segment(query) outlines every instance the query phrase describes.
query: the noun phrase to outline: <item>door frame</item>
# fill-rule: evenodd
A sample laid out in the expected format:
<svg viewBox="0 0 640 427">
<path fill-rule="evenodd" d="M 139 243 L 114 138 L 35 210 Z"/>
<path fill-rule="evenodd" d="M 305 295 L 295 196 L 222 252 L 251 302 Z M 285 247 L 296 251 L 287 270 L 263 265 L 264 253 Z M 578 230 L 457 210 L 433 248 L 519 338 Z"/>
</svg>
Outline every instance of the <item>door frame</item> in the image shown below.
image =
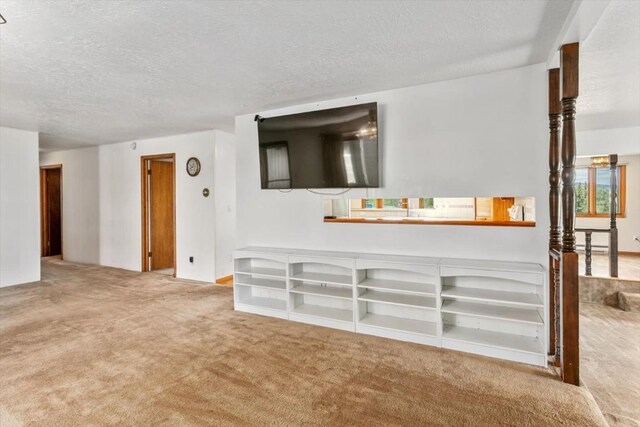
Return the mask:
<svg viewBox="0 0 640 427">
<path fill-rule="evenodd" d="M 60 232 L 61 248 L 60 259 L 64 260 L 63 215 L 63 164 L 53 164 L 51 165 L 40 165 L 39 170 L 40 198 L 40 241 L 41 257 L 45 257 L 45 236 L 48 224 L 44 221 L 47 204 L 45 196 L 47 189 L 46 180 L 44 179 L 46 175 L 46 170 L 53 169 L 60 169 Z"/>
<path fill-rule="evenodd" d="M 149 232 L 147 219 L 149 214 L 148 186 L 147 173 L 147 162 L 151 160 L 168 159 L 172 159 L 173 163 L 173 204 L 174 208 L 173 223 L 174 271 L 173 277 L 177 277 L 177 252 L 176 243 L 177 239 L 176 228 L 176 157 L 175 153 L 160 154 L 141 156 L 140 160 L 141 164 L 141 222 L 142 226 L 141 251 L 141 271 L 146 272 L 150 271 L 149 259 L 148 255 L 149 247 Z"/>
</svg>

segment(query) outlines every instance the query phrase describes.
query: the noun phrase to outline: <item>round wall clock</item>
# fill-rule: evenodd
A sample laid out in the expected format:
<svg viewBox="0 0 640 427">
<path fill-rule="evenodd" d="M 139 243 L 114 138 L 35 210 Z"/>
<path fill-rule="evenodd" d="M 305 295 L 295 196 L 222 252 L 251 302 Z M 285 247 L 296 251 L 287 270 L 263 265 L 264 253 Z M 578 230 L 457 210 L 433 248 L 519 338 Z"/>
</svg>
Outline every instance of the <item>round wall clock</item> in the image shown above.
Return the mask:
<svg viewBox="0 0 640 427">
<path fill-rule="evenodd" d="M 186 167 L 186 169 L 188 174 L 193 177 L 198 175 L 200 173 L 201 165 L 199 160 L 195 157 L 192 157 L 187 160 Z"/>
</svg>

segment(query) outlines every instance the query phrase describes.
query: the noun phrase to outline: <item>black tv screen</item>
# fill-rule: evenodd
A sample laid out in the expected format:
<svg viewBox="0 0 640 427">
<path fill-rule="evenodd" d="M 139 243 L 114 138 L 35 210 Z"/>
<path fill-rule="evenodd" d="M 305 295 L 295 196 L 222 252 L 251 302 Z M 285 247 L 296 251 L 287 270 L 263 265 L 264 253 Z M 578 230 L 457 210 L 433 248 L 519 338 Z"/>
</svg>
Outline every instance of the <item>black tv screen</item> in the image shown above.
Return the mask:
<svg viewBox="0 0 640 427">
<path fill-rule="evenodd" d="M 283 116 L 263 118 L 256 115 L 259 138 L 261 181 L 262 189 L 350 188 L 379 187 L 379 175 L 377 113 L 377 102 Z"/>
</svg>

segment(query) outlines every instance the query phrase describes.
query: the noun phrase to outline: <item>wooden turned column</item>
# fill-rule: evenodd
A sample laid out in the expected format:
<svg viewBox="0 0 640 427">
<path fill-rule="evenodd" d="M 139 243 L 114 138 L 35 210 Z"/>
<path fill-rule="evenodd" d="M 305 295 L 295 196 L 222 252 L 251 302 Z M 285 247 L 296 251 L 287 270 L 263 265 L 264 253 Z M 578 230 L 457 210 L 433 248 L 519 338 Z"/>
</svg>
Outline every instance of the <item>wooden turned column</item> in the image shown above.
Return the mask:
<svg viewBox="0 0 640 427">
<path fill-rule="evenodd" d="M 617 217 L 618 183 L 617 185 L 617 172 L 618 154 L 613 154 L 609 156 L 610 178 L 610 222 L 609 245 L 609 272 L 611 277 L 618 277 L 618 240 Z"/>
<path fill-rule="evenodd" d="M 561 249 L 561 236 L 559 208 L 560 204 L 560 139 L 561 117 L 560 86 L 560 69 L 556 68 L 548 71 L 548 101 L 549 133 L 549 214 L 550 218 L 549 241 L 549 249 Z M 549 355 L 556 355 L 557 362 L 559 362 L 558 342 L 559 318 L 559 290 L 556 286 L 557 276 L 556 272 L 557 262 L 549 255 L 549 284 L 550 288 L 549 295 L 550 308 L 549 331 Z"/>
<path fill-rule="evenodd" d="M 592 232 L 586 230 L 585 235 L 585 276 L 592 276 Z"/>
<path fill-rule="evenodd" d="M 561 268 L 562 322 L 562 355 L 561 366 L 563 381 L 579 386 L 579 293 L 578 270 L 578 255 L 576 251 L 575 226 L 575 172 L 576 146 L 575 127 L 576 101 L 578 96 L 579 68 L 579 43 L 574 43 L 561 46 L 560 50 L 562 107 L 562 145 L 561 149 L 562 171 L 562 250 Z"/>
</svg>

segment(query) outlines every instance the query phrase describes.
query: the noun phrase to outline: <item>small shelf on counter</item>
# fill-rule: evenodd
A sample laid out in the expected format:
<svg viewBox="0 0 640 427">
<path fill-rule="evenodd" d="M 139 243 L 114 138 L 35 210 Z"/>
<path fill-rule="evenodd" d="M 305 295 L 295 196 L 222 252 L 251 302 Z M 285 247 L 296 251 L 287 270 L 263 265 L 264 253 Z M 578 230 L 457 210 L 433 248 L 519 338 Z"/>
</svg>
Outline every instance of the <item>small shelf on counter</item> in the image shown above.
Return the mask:
<svg viewBox="0 0 640 427">
<path fill-rule="evenodd" d="M 442 219 L 428 219 L 406 218 L 401 219 L 371 218 L 325 218 L 324 223 L 347 223 L 370 224 L 396 224 L 419 225 L 444 225 L 467 226 L 484 226 L 529 227 L 535 227 L 535 221 L 509 221 L 487 220 L 476 220 L 472 219 L 468 220 L 450 219 L 452 220 Z"/>
</svg>

